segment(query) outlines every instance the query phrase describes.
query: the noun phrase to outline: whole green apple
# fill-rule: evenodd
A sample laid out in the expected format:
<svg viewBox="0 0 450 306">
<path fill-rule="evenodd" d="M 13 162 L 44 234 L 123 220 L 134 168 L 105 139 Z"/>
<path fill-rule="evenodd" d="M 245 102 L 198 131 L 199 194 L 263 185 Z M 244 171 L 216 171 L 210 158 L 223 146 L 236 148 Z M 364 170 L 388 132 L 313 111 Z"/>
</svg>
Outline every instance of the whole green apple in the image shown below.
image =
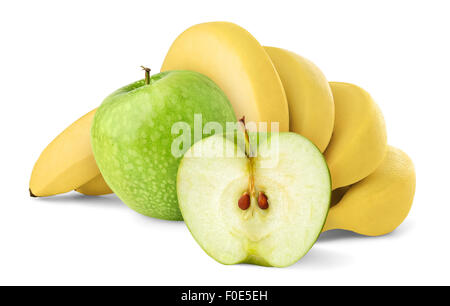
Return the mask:
<svg viewBox="0 0 450 306">
<path fill-rule="evenodd" d="M 136 211 L 147 216 L 170 220 L 183 220 L 178 205 L 176 187 L 178 166 L 183 153 L 189 149 L 190 145 L 208 135 L 203 135 L 202 129 L 209 123 L 213 123 L 225 129 L 226 122 L 236 122 L 236 117 L 229 101 L 221 89 L 209 78 L 199 73 L 191 71 L 167 71 L 149 77 L 149 69 L 146 69 L 146 78 L 119 89 L 107 97 L 96 112 L 91 130 L 92 147 L 96 161 L 105 180 L 110 187 L 123 202 Z M 178 141 L 180 129 L 183 130 L 183 136 L 189 140 L 189 144 Z M 197 121 L 201 115 L 201 122 Z"/>
</svg>

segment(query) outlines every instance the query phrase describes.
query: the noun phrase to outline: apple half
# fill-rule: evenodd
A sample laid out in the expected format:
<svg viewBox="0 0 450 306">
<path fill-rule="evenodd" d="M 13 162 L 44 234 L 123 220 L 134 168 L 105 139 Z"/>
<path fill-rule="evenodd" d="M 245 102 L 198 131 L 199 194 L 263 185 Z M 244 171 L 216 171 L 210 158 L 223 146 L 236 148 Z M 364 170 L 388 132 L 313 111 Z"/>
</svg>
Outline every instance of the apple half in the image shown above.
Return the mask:
<svg viewBox="0 0 450 306">
<path fill-rule="evenodd" d="M 219 262 L 225 264 L 247 263 L 268 266 L 283 267 L 293 264 L 306 254 L 317 239 L 325 223 L 330 203 L 331 185 L 329 170 L 321 152 L 307 139 L 295 133 L 256 133 L 249 136 L 257 141 L 250 141 L 246 131 L 246 141 L 243 147 L 240 141 L 225 135 L 215 135 L 198 142 L 189 149 L 181 161 L 177 177 L 177 191 L 180 208 L 184 219 L 194 238 L 207 254 Z M 253 151 L 250 143 L 255 143 Z"/>
</svg>

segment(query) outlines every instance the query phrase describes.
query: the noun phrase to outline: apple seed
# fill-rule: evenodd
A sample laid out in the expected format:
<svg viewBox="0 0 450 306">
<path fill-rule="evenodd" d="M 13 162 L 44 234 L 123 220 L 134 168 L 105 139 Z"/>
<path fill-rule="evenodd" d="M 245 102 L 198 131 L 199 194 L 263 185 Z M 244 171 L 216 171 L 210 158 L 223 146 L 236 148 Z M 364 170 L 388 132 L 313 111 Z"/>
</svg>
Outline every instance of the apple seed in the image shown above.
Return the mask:
<svg viewBox="0 0 450 306">
<path fill-rule="evenodd" d="M 267 196 L 262 192 L 260 190 L 258 197 L 258 205 L 260 208 L 264 210 L 268 208 L 269 207 L 268 202 Z"/>
<path fill-rule="evenodd" d="M 238 206 L 243 210 L 247 210 L 249 208 L 250 204 L 250 194 L 249 196 L 248 192 L 245 192 L 240 198 L 238 201 Z"/>
</svg>

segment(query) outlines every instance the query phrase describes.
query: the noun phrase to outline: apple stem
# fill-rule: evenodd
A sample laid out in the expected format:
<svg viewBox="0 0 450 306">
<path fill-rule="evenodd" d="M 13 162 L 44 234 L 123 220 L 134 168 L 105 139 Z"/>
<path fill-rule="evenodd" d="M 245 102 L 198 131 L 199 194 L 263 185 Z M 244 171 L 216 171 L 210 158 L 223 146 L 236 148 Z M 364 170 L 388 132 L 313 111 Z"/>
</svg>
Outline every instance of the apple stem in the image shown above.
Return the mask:
<svg viewBox="0 0 450 306">
<path fill-rule="evenodd" d="M 145 84 L 148 85 L 150 84 L 150 73 L 151 69 L 144 66 L 141 66 L 141 67 L 145 72 Z"/>
<path fill-rule="evenodd" d="M 254 182 L 254 169 L 253 171 L 254 166 L 253 164 L 254 162 L 253 153 L 251 149 L 249 136 L 248 131 L 246 127 L 245 120 L 245 116 L 243 116 L 239 121 L 241 124 L 244 133 L 245 143 L 245 153 L 248 158 L 249 158 L 250 162 L 250 167 L 249 188 L 250 197 L 255 198 L 255 195 L 256 197 Z"/>
<path fill-rule="evenodd" d="M 249 138 L 248 131 L 246 127 L 245 120 L 245 116 L 243 116 L 239 121 L 241 124 L 242 129 L 243 129 L 245 141 L 245 154 L 250 158 L 252 157 L 252 153 L 251 151 Z"/>
</svg>

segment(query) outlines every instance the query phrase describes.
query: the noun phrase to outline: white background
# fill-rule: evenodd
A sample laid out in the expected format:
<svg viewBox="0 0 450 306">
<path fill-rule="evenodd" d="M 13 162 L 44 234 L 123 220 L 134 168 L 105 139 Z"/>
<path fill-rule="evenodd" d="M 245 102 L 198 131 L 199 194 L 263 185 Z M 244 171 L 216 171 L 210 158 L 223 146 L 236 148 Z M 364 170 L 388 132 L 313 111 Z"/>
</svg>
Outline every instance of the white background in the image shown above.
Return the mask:
<svg viewBox="0 0 450 306">
<path fill-rule="evenodd" d="M 232 1 L 1 1 L 0 8 L 1 165 L 0 188 L 0 284 L 47 284 L 104 285 L 112 284 L 189 285 L 408 284 L 450 284 L 449 202 L 449 116 L 450 112 L 449 85 L 450 56 L 449 36 L 450 22 L 448 1 Z M 308 58 L 317 64 L 330 80 L 352 82 L 368 90 L 379 104 L 385 116 L 389 143 L 407 152 L 415 163 L 417 175 L 416 196 L 409 217 L 396 231 L 383 237 L 369 238 L 346 232 L 335 231 L 324 234 L 310 252 L 294 266 L 281 269 L 247 265 L 225 266 L 208 257 L 194 241 L 183 222 L 162 221 L 142 216 L 129 209 L 116 196 L 88 197 L 75 193 L 43 199 L 33 199 L 28 197 L 28 181 L 34 163 L 45 146 L 69 124 L 101 103 L 104 97 L 115 89 L 143 77 L 139 65 L 146 65 L 158 72 L 169 46 L 179 33 L 195 23 L 218 20 L 232 21 L 249 30 L 262 44 L 287 48 Z"/>
</svg>

